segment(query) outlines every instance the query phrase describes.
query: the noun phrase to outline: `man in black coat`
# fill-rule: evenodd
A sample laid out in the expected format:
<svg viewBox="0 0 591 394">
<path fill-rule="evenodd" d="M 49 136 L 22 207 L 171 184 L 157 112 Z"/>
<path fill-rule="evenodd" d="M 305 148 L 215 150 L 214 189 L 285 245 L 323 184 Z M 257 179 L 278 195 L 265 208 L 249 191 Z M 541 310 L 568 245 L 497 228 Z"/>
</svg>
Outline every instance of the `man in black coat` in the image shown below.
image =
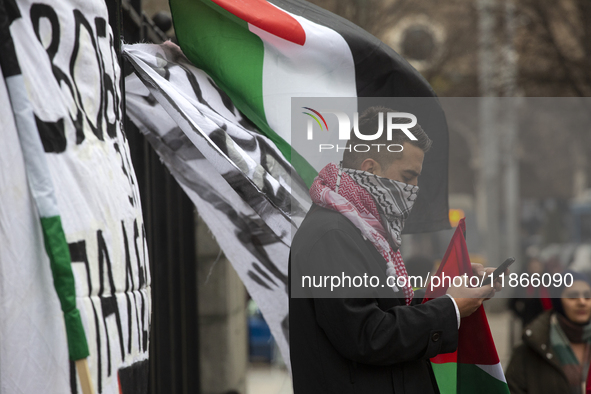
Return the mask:
<svg viewBox="0 0 591 394">
<path fill-rule="evenodd" d="M 457 346 L 460 317 L 471 315 L 494 291 L 489 287 L 472 289 L 467 287 L 451 288 L 446 295 L 422 304 L 415 298 L 411 303 L 406 289 L 399 282 L 389 283 L 387 277 L 405 277 L 406 271 L 397 262 L 400 234 L 407 211 L 399 215 L 386 214 L 389 204 L 381 199 L 398 185 L 409 202 L 417 186 L 425 152 L 429 149 L 431 142 L 422 129 L 418 126 L 410 130 L 418 140 L 410 140 L 402 135 L 385 144 L 399 143 L 403 148 L 402 152 L 372 151 L 357 154 L 345 151 L 342 167 L 328 165 L 320 174 L 311 190 L 312 200 L 325 207 L 314 204 L 294 237 L 290 258 L 290 346 L 294 394 L 332 393 L 345 394 L 352 393 L 438 393 L 429 359 L 437 354 L 453 352 Z M 379 112 L 395 112 L 384 108 L 371 108 L 359 118 L 359 128 L 363 134 L 376 134 Z M 370 221 L 387 242 L 386 251 L 371 227 L 366 226 L 364 203 L 380 212 L 381 227 Z M 336 184 L 321 179 L 334 175 L 338 171 Z M 340 199 L 343 195 L 354 203 L 344 206 Z M 355 182 L 357 178 L 362 185 L 369 178 L 362 191 Z M 349 147 L 359 141 L 354 135 L 349 142 Z M 369 204 L 364 198 L 366 190 L 371 196 Z M 380 185 L 384 185 L 388 192 L 380 194 Z M 352 284 L 350 278 L 364 279 Z M 388 180 L 398 181 L 393 187 Z M 357 213 L 351 214 L 353 204 Z M 335 277 L 339 278 L 337 287 Z"/>
</svg>

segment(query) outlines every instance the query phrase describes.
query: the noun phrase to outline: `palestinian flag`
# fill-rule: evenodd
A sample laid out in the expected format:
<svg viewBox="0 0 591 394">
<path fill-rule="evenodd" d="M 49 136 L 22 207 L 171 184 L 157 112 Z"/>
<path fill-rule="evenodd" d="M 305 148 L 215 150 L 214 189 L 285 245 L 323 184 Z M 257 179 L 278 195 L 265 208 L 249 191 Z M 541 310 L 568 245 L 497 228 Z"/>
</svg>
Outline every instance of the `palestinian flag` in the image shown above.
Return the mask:
<svg viewBox="0 0 591 394">
<path fill-rule="evenodd" d="M 421 192 L 405 228 L 406 233 L 430 231 L 449 228 L 447 194 L 448 141 L 445 118 L 433 91 L 421 75 L 400 56 L 379 40 L 355 25 L 329 12 L 304 1 L 290 0 L 170 0 L 176 35 L 184 53 L 193 64 L 207 73 L 232 101 L 277 147 L 309 186 L 318 172 L 305 159 L 306 152 L 297 152 L 291 148 L 291 97 L 425 97 L 420 106 L 406 108 L 402 105 L 394 109 L 413 113 L 434 142 L 432 149 L 426 157 L 421 178 Z"/>
<path fill-rule="evenodd" d="M 509 391 L 489 327 L 484 309 L 482 305 L 477 311 L 468 317 L 461 319 L 457 349 L 455 353 L 441 354 L 431 359 L 433 369 L 441 394 L 465 394 L 472 393 L 495 394 L 508 394 Z M 465 239 L 465 219 L 461 219 L 449 245 L 443 260 L 435 276 L 445 275 L 451 277 L 467 274 L 471 275 L 472 271 Z M 428 291 L 424 302 L 442 295 L 447 291 L 447 287 L 438 287 L 432 292 Z"/>
</svg>

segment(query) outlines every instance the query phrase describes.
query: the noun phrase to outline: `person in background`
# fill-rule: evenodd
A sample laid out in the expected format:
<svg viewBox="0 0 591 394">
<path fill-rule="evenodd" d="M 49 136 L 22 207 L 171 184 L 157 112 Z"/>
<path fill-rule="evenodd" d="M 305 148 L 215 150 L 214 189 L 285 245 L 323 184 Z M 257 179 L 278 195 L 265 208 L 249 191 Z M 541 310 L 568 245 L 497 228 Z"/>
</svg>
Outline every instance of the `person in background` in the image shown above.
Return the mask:
<svg viewBox="0 0 591 394">
<path fill-rule="evenodd" d="M 562 275 L 564 281 L 570 273 L 574 279 L 571 287 L 551 288 L 553 309 L 542 314 L 526 327 L 523 334 L 523 343 L 515 349 L 506 372 L 507 383 L 512 394 L 532 393 L 539 394 L 553 394 L 558 393 L 581 394 L 586 393 L 586 384 L 591 358 L 591 282 L 587 276 L 572 271 L 568 271 Z"/>
<path fill-rule="evenodd" d="M 547 287 L 535 287 L 530 284 L 527 288 L 518 288 L 514 298 L 509 299 L 509 306 L 520 319 L 522 323 L 521 327 L 525 327 L 543 312 L 552 308 L 552 305 Z M 544 265 L 538 258 L 530 258 L 526 267 L 526 271 L 531 279 L 533 274 L 543 275 L 545 271 Z"/>
</svg>

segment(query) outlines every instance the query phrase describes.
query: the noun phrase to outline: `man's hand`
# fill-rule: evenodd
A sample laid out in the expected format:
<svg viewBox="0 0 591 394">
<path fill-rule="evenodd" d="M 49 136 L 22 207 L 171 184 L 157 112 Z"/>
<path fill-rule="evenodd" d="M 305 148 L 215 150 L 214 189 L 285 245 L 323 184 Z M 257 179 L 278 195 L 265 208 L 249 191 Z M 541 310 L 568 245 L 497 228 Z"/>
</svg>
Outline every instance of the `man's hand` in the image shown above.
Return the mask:
<svg viewBox="0 0 591 394">
<path fill-rule="evenodd" d="M 460 313 L 461 318 L 469 316 L 477 310 L 481 306 L 483 301 L 494 296 L 495 290 L 489 285 L 481 287 L 473 288 L 468 287 L 467 280 L 462 282 L 462 286 L 457 287 L 451 286 L 448 289 L 447 294 L 453 297 Z"/>
<path fill-rule="evenodd" d="M 490 275 L 495 271 L 495 267 L 485 267 L 481 264 L 475 263 L 471 263 L 473 274 L 474 275 L 478 276 L 479 280 L 481 280 L 483 275 L 485 276 L 485 283 L 490 283 Z M 503 289 L 501 285 L 502 284 L 500 278 L 497 278 L 494 282 L 494 287 L 495 291 L 500 291 Z M 511 271 L 508 269 L 506 269 L 504 273 L 507 277 Z"/>
</svg>

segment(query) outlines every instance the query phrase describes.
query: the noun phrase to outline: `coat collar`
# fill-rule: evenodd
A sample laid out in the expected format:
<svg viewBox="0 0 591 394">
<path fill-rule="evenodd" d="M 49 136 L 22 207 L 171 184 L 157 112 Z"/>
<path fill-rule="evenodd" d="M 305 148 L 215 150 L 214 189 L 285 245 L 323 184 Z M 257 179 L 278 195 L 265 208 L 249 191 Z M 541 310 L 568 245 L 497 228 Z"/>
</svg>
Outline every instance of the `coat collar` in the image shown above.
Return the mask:
<svg viewBox="0 0 591 394">
<path fill-rule="evenodd" d="M 525 344 L 549 363 L 557 368 L 562 373 L 564 373 L 561 366 L 559 365 L 557 357 L 552 348 L 550 341 L 550 322 L 553 311 L 551 310 L 543 313 L 528 325 L 523 332 L 522 339 Z"/>
</svg>

